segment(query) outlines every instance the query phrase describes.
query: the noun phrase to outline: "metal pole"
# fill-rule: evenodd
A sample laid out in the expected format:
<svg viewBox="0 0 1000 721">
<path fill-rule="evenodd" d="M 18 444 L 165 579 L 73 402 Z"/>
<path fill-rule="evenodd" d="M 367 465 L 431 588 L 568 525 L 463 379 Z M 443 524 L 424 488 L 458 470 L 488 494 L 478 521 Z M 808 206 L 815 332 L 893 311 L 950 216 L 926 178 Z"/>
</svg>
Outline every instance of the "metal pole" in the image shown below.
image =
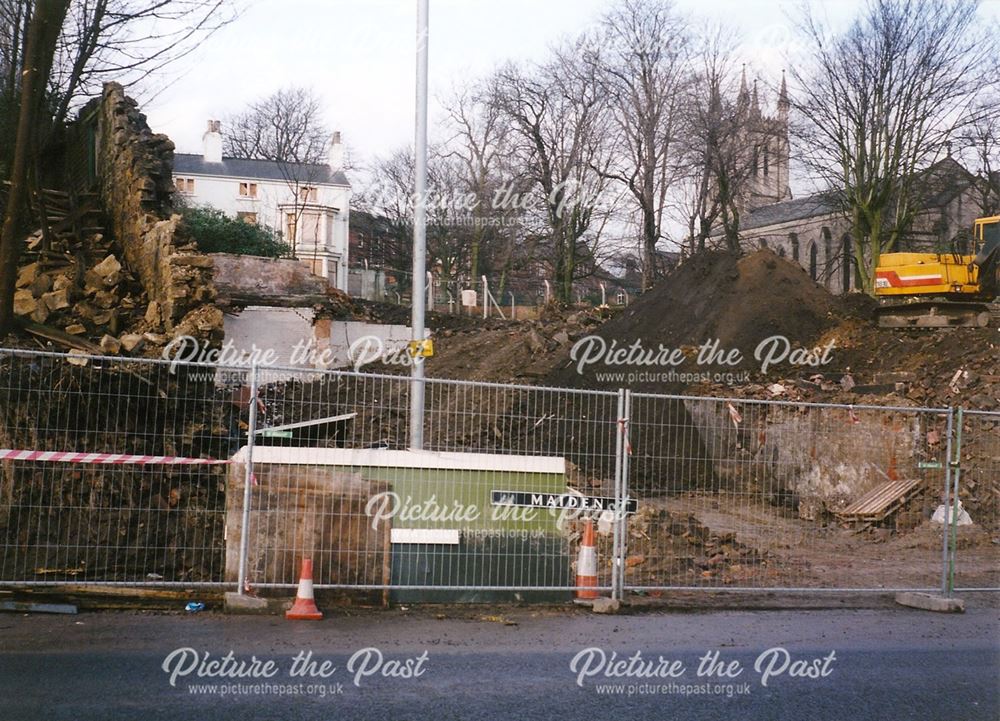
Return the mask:
<svg viewBox="0 0 1000 721">
<path fill-rule="evenodd" d="M 947 595 L 948 591 L 949 530 L 951 465 L 952 453 L 953 419 L 954 409 L 949 408 L 947 418 L 945 460 L 945 469 L 944 490 L 942 502 L 944 512 L 941 581 L 941 595 Z"/>
<path fill-rule="evenodd" d="M 954 581 L 957 547 L 957 540 L 958 512 L 960 503 L 959 496 L 961 469 L 962 432 L 964 416 L 964 408 L 958 408 L 957 425 L 955 432 L 954 459 L 948 461 L 953 469 L 953 500 L 951 514 L 951 534 L 948 567 L 949 576 L 947 590 L 947 595 L 951 596 L 954 592 Z"/>
<path fill-rule="evenodd" d="M 624 495 L 622 487 L 622 474 L 623 462 L 622 457 L 624 446 L 623 442 L 624 430 L 621 423 L 624 416 L 624 389 L 619 389 L 618 394 L 616 416 L 614 420 L 614 427 L 616 440 L 615 449 L 615 457 L 614 488 L 616 508 L 613 529 L 612 595 L 612 599 L 620 599 L 619 579 L 625 564 L 620 549 L 619 527 L 624 523 Z"/>
<path fill-rule="evenodd" d="M 428 0 L 417 0 L 416 66 L 415 169 L 414 226 L 412 288 L 412 316 L 411 320 L 412 338 L 416 345 L 424 341 L 425 301 L 423 283 L 426 270 L 426 200 L 427 178 L 427 118 L 428 96 Z M 423 357 L 415 352 L 411 369 L 410 412 L 410 448 L 417 450 L 423 449 L 424 394 L 424 378 Z"/>
<path fill-rule="evenodd" d="M 630 446 L 629 439 L 631 430 L 632 400 L 631 390 L 624 389 L 624 411 L 621 417 L 624 421 L 622 425 L 622 439 L 623 447 L 621 455 L 621 484 L 622 492 L 621 496 L 627 507 L 629 495 L 629 484 Z M 619 556 L 621 560 L 621 567 L 619 575 L 619 598 L 624 600 L 624 592 L 625 580 L 624 575 L 626 567 L 625 562 L 628 553 L 627 542 L 627 531 L 628 527 L 627 514 L 624 514 L 617 530 L 619 539 Z"/>
<path fill-rule="evenodd" d="M 250 520 L 252 496 L 252 487 L 254 475 L 252 458 L 257 420 L 258 368 L 255 361 L 251 366 L 251 377 L 248 426 L 248 434 L 244 467 L 244 488 L 238 571 L 238 594 L 243 595 L 246 591 Z"/>
</svg>

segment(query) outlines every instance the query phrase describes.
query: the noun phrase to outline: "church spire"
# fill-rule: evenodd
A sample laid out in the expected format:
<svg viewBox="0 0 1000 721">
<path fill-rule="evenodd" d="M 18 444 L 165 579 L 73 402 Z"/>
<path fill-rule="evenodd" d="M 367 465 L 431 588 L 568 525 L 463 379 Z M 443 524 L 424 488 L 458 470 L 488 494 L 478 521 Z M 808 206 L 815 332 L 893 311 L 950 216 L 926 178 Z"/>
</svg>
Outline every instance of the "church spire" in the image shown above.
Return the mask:
<svg viewBox="0 0 1000 721">
<path fill-rule="evenodd" d="M 758 91 L 758 82 L 757 78 L 754 78 L 753 85 L 751 106 L 752 112 L 755 116 L 759 116 L 761 112 Z"/>
<path fill-rule="evenodd" d="M 778 107 L 779 118 L 786 122 L 790 106 L 785 75 L 785 70 L 783 69 L 780 89 L 777 108 Z"/>
<path fill-rule="evenodd" d="M 749 96 L 746 78 L 746 66 L 744 63 L 742 67 L 739 95 L 738 93 L 737 102 L 738 107 L 745 107 L 749 102 Z"/>
</svg>

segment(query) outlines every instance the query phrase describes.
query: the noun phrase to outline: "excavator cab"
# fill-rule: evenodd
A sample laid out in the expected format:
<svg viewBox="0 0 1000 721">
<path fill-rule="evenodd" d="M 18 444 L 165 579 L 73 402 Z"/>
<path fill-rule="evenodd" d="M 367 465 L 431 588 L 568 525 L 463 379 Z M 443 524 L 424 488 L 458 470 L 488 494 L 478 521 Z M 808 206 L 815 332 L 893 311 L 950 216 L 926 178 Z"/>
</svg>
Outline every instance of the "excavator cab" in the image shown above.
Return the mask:
<svg viewBox="0 0 1000 721">
<path fill-rule="evenodd" d="M 883 303 L 877 311 L 879 325 L 883 327 L 910 328 L 963 327 L 987 327 L 991 320 L 990 302 L 996 299 L 998 286 L 998 267 L 1000 263 L 1000 216 L 978 218 L 973 225 L 973 246 L 971 254 L 947 253 L 920 253 L 904 252 L 883 254 L 876 270 L 875 294 Z"/>
</svg>

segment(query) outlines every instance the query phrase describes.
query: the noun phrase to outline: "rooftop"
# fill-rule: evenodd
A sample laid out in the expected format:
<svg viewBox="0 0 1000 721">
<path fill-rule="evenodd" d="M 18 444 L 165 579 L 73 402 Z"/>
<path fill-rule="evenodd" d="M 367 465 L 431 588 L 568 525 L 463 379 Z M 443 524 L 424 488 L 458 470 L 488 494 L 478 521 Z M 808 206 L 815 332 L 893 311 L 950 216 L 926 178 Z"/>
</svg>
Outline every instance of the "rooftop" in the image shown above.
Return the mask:
<svg viewBox="0 0 1000 721">
<path fill-rule="evenodd" d="M 224 177 L 286 181 L 286 174 L 282 172 L 282 164 L 276 161 L 251 159 L 231 158 L 224 157 L 221 163 L 206 162 L 201 154 L 175 153 L 174 158 L 174 172 L 179 175 L 192 174 Z M 332 171 L 328 164 L 299 164 L 303 172 L 299 176 L 299 181 L 320 184 L 329 184 L 349 187 L 350 183 L 342 171 Z"/>
</svg>

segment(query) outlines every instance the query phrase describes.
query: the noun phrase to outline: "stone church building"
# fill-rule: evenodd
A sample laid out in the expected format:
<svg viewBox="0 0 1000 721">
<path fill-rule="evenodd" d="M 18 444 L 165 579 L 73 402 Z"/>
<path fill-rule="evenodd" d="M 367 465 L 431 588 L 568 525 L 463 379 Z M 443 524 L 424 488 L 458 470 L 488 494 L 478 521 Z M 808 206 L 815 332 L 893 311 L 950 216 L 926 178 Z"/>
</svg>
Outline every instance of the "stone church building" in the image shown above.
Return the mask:
<svg viewBox="0 0 1000 721">
<path fill-rule="evenodd" d="M 786 85 L 783 77 L 775 114 L 769 116 L 761 111 L 756 83 L 750 96 L 744 79 L 738 100 L 747 108 L 748 148 L 753 148 L 740 234 L 744 249 L 770 248 L 780 255 L 797 262 L 818 282 L 834 293 L 848 292 L 855 287 L 849 220 L 839 211 L 833 193 L 820 193 L 793 199 L 789 185 L 789 143 L 788 124 L 789 104 Z M 904 240 L 905 249 L 918 250 L 952 250 L 968 233 L 979 212 L 976 177 L 950 156 L 921 171 L 922 181 L 916 184 L 922 191 L 918 209 L 909 237 Z M 721 241 L 721 229 L 712 237 Z"/>
</svg>

